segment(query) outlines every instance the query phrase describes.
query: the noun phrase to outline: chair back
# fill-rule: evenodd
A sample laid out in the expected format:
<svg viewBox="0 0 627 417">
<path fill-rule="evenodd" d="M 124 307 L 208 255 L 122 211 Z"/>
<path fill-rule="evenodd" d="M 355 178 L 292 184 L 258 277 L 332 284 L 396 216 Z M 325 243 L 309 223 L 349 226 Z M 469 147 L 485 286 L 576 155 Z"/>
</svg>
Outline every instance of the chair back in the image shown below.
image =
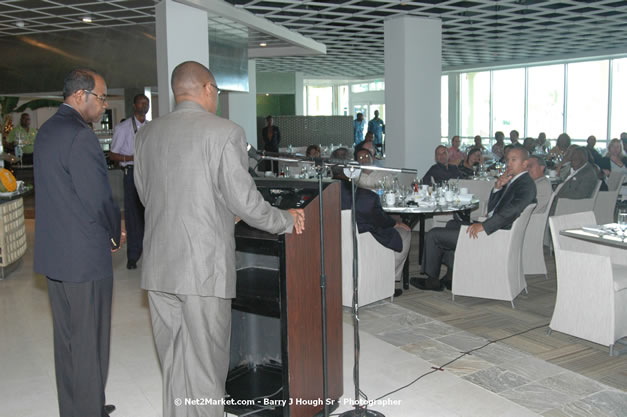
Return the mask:
<svg viewBox="0 0 627 417">
<path fill-rule="evenodd" d="M 560 235 L 560 231 L 568 229 L 573 229 L 593 225 L 597 223 L 594 213 L 590 210 L 585 212 L 571 213 L 566 215 L 552 216 L 549 219 L 550 230 L 554 249 L 556 252 L 556 257 L 558 256 L 557 251 L 562 250 L 581 251 L 584 247 L 586 251 L 590 252 L 591 245 L 586 244 L 586 242 Z M 596 247 L 599 245 L 594 245 L 591 247 Z"/>
<path fill-rule="evenodd" d="M 473 180 L 463 179 L 459 181 L 459 188 L 468 188 L 469 192 L 473 194 L 473 196 L 479 200 L 479 207 L 471 213 L 471 219 L 476 220 L 477 217 L 486 216 L 489 197 L 494 186 L 495 180 L 491 180 L 487 181 L 483 180 Z"/>
<path fill-rule="evenodd" d="M 620 171 L 615 171 L 611 172 L 607 183 L 608 185 L 608 189 L 609 191 L 620 190 L 621 186 L 625 180 L 625 176 L 624 172 Z"/>
<path fill-rule="evenodd" d="M 609 191 L 599 191 L 594 205 L 594 212 L 599 224 L 606 224 L 614 222 L 614 217 L 617 200 L 621 189 L 621 185 L 625 177 L 623 172 L 618 173 L 614 172 L 612 175 L 616 174 L 613 179 L 610 175 L 610 184 L 608 185 Z"/>
<path fill-rule="evenodd" d="M 524 274 L 528 275 L 535 274 L 542 274 L 546 275 L 547 273 L 544 257 L 544 243 L 546 230 L 550 209 L 557 192 L 553 192 L 551 196 L 544 212 L 538 213 L 532 213 L 526 229 L 523 244 L 523 266 Z"/>
<path fill-rule="evenodd" d="M 601 185 L 601 181 L 599 180 L 596 185 L 592 194 L 590 198 L 576 199 L 560 198 L 558 199 L 554 215 L 560 215 L 583 212 L 588 211 L 593 211 L 596 199 Z"/>
</svg>

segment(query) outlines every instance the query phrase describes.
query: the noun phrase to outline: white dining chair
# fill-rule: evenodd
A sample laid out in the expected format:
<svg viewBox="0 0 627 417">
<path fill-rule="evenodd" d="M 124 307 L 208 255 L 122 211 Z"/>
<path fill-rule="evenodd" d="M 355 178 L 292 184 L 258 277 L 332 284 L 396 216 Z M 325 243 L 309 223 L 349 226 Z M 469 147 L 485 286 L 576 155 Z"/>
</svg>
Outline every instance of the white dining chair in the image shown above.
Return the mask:
<svg viewBox="0 0 627 417">
<path fill-rule="evenodd" d="M 549 327 L 549 333 L 554 330 L 609 347 L 610 355 L 613 355 L 615 341 L 627 336 L 627 258 L 625 250 L 562 235 L 559 231 L 597 224 L 593 211 L 562 215 L 548 218 L 555 252 L 557 279 L 557 293 L 555 306 Z"/>
<path fill-rule="evenodd" d="M 461 227 L 456 249 L 454 262 L 452 288 L 453 301 L 457 295 L 510 301 L 514 309 L 514 300 L 523 290 L 527 291 L 527 286 L 523 271 L 522 260 L 522 249 L 525 230 L 536 203 L 527 206 L 513 224 L 510 230 L 499 230 L 488 236 L 485 232 L 480 232 L 477 239 L 471 239 L 467 234 L 467 226 Z"/>
<path fill-rule="evenodd" d="M 625 177 L 624 173 L 620 172 L 613 172 L 608 181 L 608 191 L 599 191 L 594 206 L 594 214 L 599 224 L 606 224 L 615 222 L 614 217 L 617 200 L 621 189 L 621 185 Z"/>
<path fill-rule="evenodd" d="M 597 184 L 595 188 L 593 193 L 590 198 L 578 199 L 559 198 L 557 202 L 556 208 L 554 214 L 555 216 L 560 215 L 582 212 L 589 211 L 593 211 L 595 202 L 601 185 L 601 181 L 597 181 Z"/>
<path fill-rule="evenodd" d="M 395 284 L 395 268 L 394 251 L 382 245 L 368 232 L 358 234 L 357 244 L 358 248 L 358 295 L 359 305 L 363 306 L 374 302 L 393 297 Z M 342 254 L 342 306 L 352 307 L 353 291 L 353 247 L 351 217 L 351 210 L 342 210 L 341 214 Z"/>
<path fill-rule="evenodd" d="M 545 234 L 549 212 L 556 193 L 554 192 L 551 196 L 545 211 L 541 213 L 532 213 L 526 229 L 523 244 L 523 270 L 525 275 L 544 275 L 548 279 L 544 253 Z"/>
</svg>

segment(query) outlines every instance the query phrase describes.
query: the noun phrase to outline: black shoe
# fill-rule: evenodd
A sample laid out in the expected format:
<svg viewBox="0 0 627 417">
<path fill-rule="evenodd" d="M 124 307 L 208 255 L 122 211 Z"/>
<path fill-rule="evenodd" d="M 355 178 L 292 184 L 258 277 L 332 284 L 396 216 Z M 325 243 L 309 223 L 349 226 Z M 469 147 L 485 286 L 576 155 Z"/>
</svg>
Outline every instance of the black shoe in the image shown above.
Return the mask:
<svg viewBox="0 0 627 417">
<path fill-rule="evenodd" d="M 127 263 L 127 269 L 132 270 L 137 268 L 137 264 L 136 261 L 128 260 Z"/>
<path fill-rule="evenodd" d="M 443 279 L 442 281 L 446 289 L 450 291 L 452 288 L 452 280 Z"/>
<path fill-rule="evenodd" d="M 398 297 L 402 295 L 403 294 L 403 290 L 401 289 L 395 289 L 393 297 Z"/>
<path fill-rule="evenodd" d="M 444 285 L 439 279 L 425 278 L 418 278 L 412 277 L 410 280 L 411 285 L 419 289 L 427 291 L 443 291 Z"/>
<path fill-rule="evenodd" d="M 111 404 L 107 405 L 105 405 L 104 408 L 105 413 L 109 414 L 115 411 L 116 408 L 115 405 Z"/>
</svg>

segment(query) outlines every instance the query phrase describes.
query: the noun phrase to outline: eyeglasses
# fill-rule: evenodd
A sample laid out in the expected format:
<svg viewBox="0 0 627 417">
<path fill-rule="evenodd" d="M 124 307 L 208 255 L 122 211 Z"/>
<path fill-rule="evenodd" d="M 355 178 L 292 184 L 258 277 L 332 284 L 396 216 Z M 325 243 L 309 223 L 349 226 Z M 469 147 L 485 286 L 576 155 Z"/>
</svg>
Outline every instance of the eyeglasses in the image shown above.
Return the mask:
<svg viewBox="0 0 627 417">
<path fill-rule="evenodd" d="M 102 96 L 98 95 L 92 91 L 90 90 L 83 89 L 83 91 L 96 97 L 96 99 L 100 101 L 103 105 L 106 101 L 107 103 L 107 96 Z"/>
<path fill-rule="evenodd" d="M 216 89 L 218 95 L 220 95 L 221 91 L 221 89 L 216 85 L 212 83 L 209 83 L 210 85 Z"/>
<path fill-rule="evenodd" d="M 362 154 L 364 155 L 360 155 L 356 158 L 360 161 L 365 160 L 371 160 L 372 158 L 370 154 Z"/>
</svg>

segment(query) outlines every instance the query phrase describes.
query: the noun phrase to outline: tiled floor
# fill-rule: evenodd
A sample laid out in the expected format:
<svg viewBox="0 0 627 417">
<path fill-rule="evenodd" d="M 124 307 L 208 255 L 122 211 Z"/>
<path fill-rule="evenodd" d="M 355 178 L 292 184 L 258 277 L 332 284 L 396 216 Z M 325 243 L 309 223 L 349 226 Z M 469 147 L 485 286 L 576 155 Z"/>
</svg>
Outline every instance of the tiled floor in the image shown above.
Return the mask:
<svg viewBox="0 0 627 417">
<path fill-rule="evenodd" d="M 627 394 L 543 361 L 504 344 L 497 342 L 426 376 L 407 388 L 383 398 L 397 403 L 372 407 L 389 416 L 532 416 L 540 414 L 547 416 L 627 416 Z M 27 221 L 29 248 L 22 265 L 7 279 L 0 283 L 0 417 L 53 417 L 57 415 L 53 360 L 51 321 L 45 279 L 32 273 L 33 220 Z M 400 305 L 383 302 L 361 309 L 361 389 L 371 398 L 376 398 L 414 380 L 420 375 L 446 363 L 468 350 L 486 343 L 486 339 L 404 308 Z M 139 289 L 139 270 L 129 271 L 125 270 L 125 254 L 114 254 L 115 275 L 110 372 L 107 387 L 107 399 L 118 408 L 112 417 L 155 417 L 161 415 L 161 376 L 153 344 L 145 292 Z M 353 353 L 351 317 L 344 313 L 344 393 L 349 399 L 354 392 L 352 377 Z M 349 409 L 349 405 L 342 405 L 339 411 Z"/>
</svg>

